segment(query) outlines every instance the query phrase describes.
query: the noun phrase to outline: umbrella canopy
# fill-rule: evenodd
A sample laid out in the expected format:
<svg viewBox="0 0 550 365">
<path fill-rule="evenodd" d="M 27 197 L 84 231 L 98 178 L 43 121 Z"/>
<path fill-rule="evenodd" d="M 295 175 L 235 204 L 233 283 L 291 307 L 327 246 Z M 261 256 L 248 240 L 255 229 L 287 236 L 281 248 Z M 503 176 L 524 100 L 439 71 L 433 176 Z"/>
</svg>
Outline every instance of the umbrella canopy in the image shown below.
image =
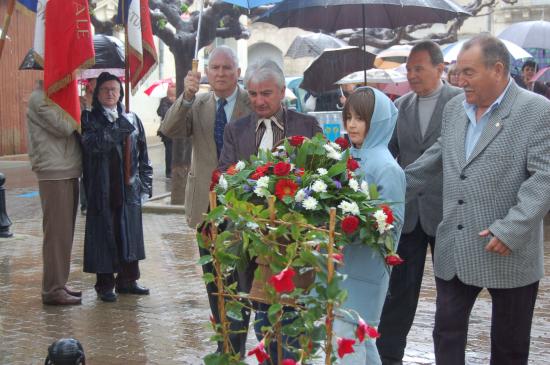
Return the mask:
<svg viewBox="0 0 550 365">
<path fill-rule="evenodd" d="M 327 32 L 332 32 L 341 29 L 370 27 L 368 28 L 395 28 L 408 25 L 428 23 L 445 23 L 449 20 L 461 16 L 471 16 L 465 10 L 450 0 L 283 0 L 255 21 L 267 22 L 280 27 L 297 27 L 311 31 L 323 30 Z"/>
<path fill-rule="evenodd" d="M 168 95 L 167 94 L 167 93 L 169 85 L 171 84 L 175 85 L 175 78 L 167 78 L 165 79 L 161 79 L 153 82 L 153 83 L 143 92 L 149 96 L 153 97 L 162 98 Z"/>
<path fill-rule="evenodd" d="M 405 62 L 409 55 L 413 46 L 411 45 L 395 45 L 390 47 L 379 52 L 377 56 L 379 58 L 385 58 L 383 59 L 390 58 L 403 58 L 405 59 L 399 63 L 401 63 Z"/>
<path fill-rule="evenodd" d="M 463 40 L 458 42 L 450 44 L 442 50 L 444 57 L 444 61 L 450 63 L 457 60 L 457 57 L 463 45 L 467 40 Z M 504 40 L 502 40 L 511 56 L 514 60 L 515 59 L 529 58 L 533 56 L 519 46 L 511 42 Z"/>
<path fill-rule="evenodd" d="M 500 39 L 512 42 L 524 48 L 535 48 L 550 49 L 550 22 L 541 20 L 539 21 L 531 21 L 515 23 L 503 30 L 498 36 Z"/>
<path fill-rule="evenodd" d="M 115 37 L 101 34 L 97 34 L 93 36 L 93 41 L 95 52 L 95 63 L 92 67 L 92 69 L 125 69 L 125 64 L 124 60 L 125 56 L 124 45 L 120 40 Z M 31 49 L 24 58 L 19 68 L 21 70 L 31 69 L 38 70 L 42 70 L 42 67 L 35 61 L 33 48 Z"/>
<path fill-rule="evenodd" d="M 404 75 L 396 71 L 388 69 L 381 69 L 373 68 L 366 71 L 366 77 L 367 75 L 366 83 L 373 83 L 394 84 L 408 81 L 407 80 L 407 77 Z M 364 74 L 363 70 L 358 72 L 355 72 L 348 75 L 336 82 L 336 84 L 342 85 L 343 84 L 350 84 L 365 83 Z"/>
<path fill-rule="evenodd" d="M 380 84 L 378 85 L 380 90 L 386 94 L 388 94 L 400 96 L 404 95 L 410 91 L 411 91 L 410 85 L 408 81 L 404 82 L 396 83 Z"/>
<path fill-rule="evenodd" d="M 550 82 L 550 67 L 547 67 L 542 69 L 532 78 L 536 81 L 542 82 L 545 83 Z"/>
<path fill-rule="evenodd" d="M 321 55 L 314 59 L 304 72 L 304 77 L 300 87 L 311 92 L 318 93 L 325 91 L 334 89 L 334 83 L 339 80 L 344 76 L 356 71 L 363 70 L 364 64 L 363 59 L 366 59 L 367 68 L 372 66 L 375 58 L 374 54 L 365 51 L 357 47 L 344 47 L 336 49 L 327 49 L 321 53 Z"/>
<path fill-rule="evenodd" d="M 291 44 L 286 54 L 286 56 L 293 58 L 308 57 L 318 57 L 326 48 L 339 48 L 349 45 L 344 41 L 323 33 L 316 33 L 314 34 L 306 35 L 302 36 L 302 35 L 297 36 Z"/>
<path fill-rule="evenodd" d="M 265 5 L 277 3 L 281 1 L 282 0 L 221 0 L 224 2 L 239 6 L 248 9 L 250 9 Z"/>
</svg>

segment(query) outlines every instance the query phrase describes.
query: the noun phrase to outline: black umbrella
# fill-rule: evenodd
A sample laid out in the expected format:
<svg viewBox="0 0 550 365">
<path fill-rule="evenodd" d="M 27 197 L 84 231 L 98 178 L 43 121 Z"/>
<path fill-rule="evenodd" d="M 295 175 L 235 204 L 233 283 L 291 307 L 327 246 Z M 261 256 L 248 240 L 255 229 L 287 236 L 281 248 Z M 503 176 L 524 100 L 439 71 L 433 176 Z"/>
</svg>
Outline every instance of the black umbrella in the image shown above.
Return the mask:
<svg viewBox="0 0 550 365">
<path fill-rule="evenodd" d="M 300 87 L 311 92 L 318 93 L 329 90 L 334 89 L 336 82 L 345 76 L 353 72 L 363 70 L 366 68 L 371 68 L 374 62 L 376 55 L 365 51 L 357 47 L 345 47 L 336 49 L 328 49 L 322 52 L 305 70 L 303 80 Z M 365 59 L 366 63 L 362 60 Z"/>
<path fill-rule="evenodd" d="M 95 52 L 95 64 L 90 68 L 101 69 L 125 69 L 124 54 L 124 45 L 120 40 L 115 37 L 101 34 L 97 34 L 93 36 L 93 41 Z M 19 68 L 21 70 L 25 70 L 29 69 L 36 70 L 43 70 L 42 66 L 36 62 L 33 49 L 31 49 L 26 55 Z"/>
<path fill-rule="evenodd" d="M 316 34 L 303 35 L 298 35 L 291 44 L 286 54 L 286 56 L 293 58 L 308 57 L 318 57 L 326 48 L 340 48 L 348 45 L 346 42 L 342 40 L 326 34 L 320 33 L 314 33 Z"/>
</svg>

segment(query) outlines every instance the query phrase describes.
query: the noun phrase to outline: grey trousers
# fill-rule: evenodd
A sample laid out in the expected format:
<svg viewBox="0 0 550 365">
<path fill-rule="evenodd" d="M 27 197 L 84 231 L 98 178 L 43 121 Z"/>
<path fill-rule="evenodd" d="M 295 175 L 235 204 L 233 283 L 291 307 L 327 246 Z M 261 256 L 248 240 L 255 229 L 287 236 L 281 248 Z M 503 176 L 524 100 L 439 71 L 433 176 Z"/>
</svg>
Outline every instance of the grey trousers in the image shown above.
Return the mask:
<svg viewBox="0 0 550 365">
<path fill-rule="evenodd" d="M 79 195 L 79 182 L 77 177 L 72 179 L 56 180 L 43 180 L 39 181 L 39 190 L 43 215 L 43 269 L 42 296 L 46 297 L 51 295 L 56 291 L 64 288 L 69 277 L 71 253 Z"/>
</svg>

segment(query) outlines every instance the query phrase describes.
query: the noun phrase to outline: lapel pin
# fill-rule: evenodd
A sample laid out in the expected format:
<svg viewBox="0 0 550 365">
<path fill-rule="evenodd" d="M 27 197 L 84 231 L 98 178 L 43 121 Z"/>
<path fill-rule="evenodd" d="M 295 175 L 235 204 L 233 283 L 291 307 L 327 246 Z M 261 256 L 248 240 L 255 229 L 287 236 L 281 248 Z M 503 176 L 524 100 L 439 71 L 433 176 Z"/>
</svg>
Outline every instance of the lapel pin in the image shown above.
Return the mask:
<svg viewBox="0 0 550 365">
<path fill-rule="evenodd" d="M 500 122 L 497 122 L 495 125 L 496 127 L 500 127 L 501 123 L 500 125 Z"/>
</svg>

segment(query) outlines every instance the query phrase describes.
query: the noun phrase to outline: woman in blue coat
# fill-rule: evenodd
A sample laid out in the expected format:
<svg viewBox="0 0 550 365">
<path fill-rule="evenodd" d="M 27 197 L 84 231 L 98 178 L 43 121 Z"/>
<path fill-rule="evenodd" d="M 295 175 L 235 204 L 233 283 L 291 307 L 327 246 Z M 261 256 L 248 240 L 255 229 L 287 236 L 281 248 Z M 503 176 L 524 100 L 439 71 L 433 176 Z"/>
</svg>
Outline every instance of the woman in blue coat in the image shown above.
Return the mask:
<svg viewBox="0 0 550 365">
<path fill-rule="evenodd" d="M 406 186 L 404 173 L 387 148 L 395 126 L 397 117 L 397 109 L 388 97 L 378 90 L 368 87 L 361 87 L 354 91 L 348 98 L 344 106 L 343 113 L 344 126 L 352 144 L 350 155 L 360 163 L 360 176 L 369 183 L 377 186 L 382 201 L 386 201 L 391 207 L 394 217 L 393 227 L 391 231 L 395 244 L 398 242 L 404 218 L 404 206 Z M 344 263 L 338 270 L 347 275 L 342 287 L 348 291 L 348 297 L 343 306 L 350 314 L 339 312 L 334 325 L 335 334 L 339 337 L 354 338 L 359 318 L 371 326 L 378 326 L 388 286 L 390 273 L 383 257 L 377 252 L 360 242 L 344 247 Z M 356 342 L 354 353 L 346 355 L 340 363 L 358 365 L 364 364 L 373 365 L 382 364 L 374 340 L 367 338 L 363 343 Z"/>
</svg>

